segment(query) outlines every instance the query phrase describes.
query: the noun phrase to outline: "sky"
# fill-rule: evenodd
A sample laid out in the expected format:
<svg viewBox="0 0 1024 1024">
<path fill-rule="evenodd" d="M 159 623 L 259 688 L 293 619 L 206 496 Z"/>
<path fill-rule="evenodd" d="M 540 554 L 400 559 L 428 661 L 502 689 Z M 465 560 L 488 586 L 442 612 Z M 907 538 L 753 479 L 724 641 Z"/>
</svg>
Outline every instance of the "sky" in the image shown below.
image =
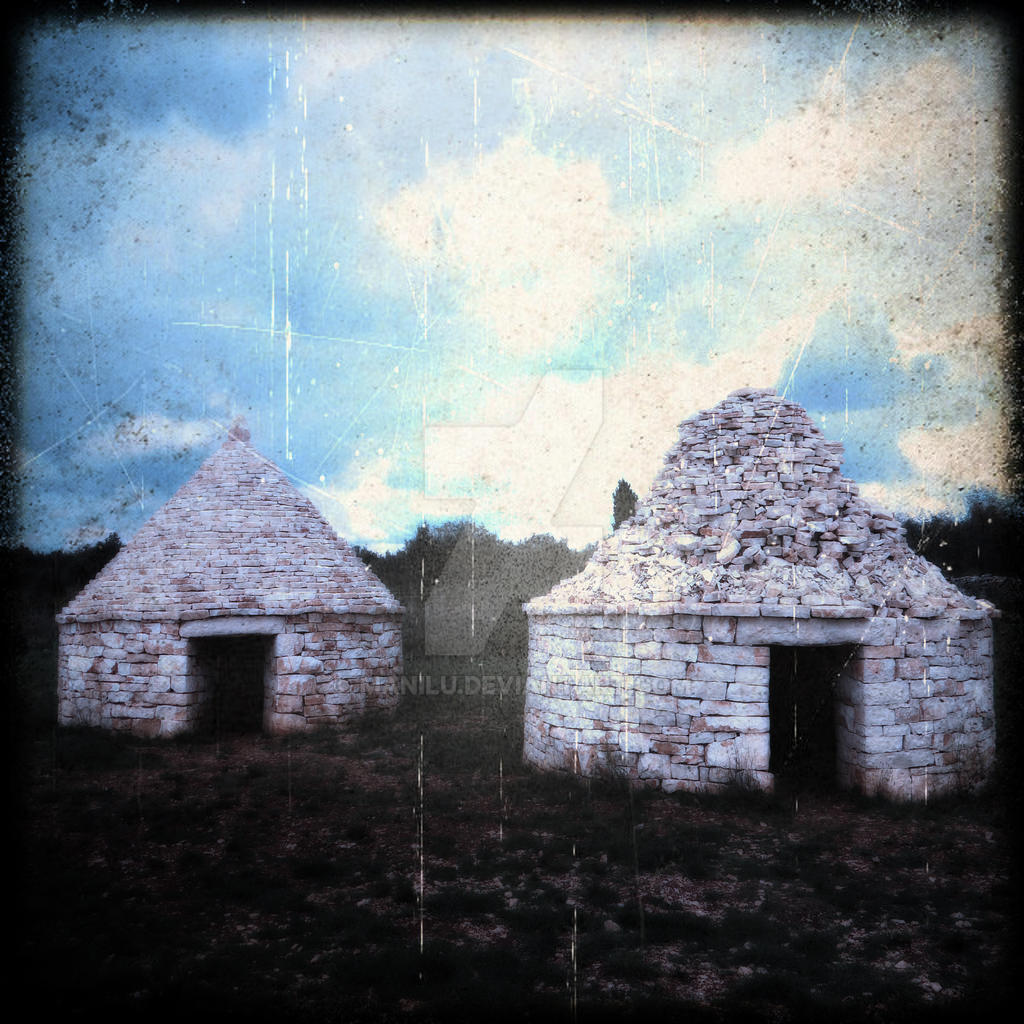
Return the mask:
<svg viewBox="0 0 1024 1024">
<path fill-rule="evenodd" d="M 805 406 L 826 435 L 845 444 L 844 470 L 871 500 L 902 515 L 961 514 L 972 491 L 1008 493 L 1009 399 L 1005 385 L 1010 46 L 999 24 L 969 12 L 946 18 L 740 12 L 736 16 L 507 18 L 146 16 L 26 22 L 17 50 L 17 204 L 22 241 L 17 348 L 19 509 L 16 540 L 39 550 L 75 547 L 117 533 L 126 541 L 220 444 L 235 416 L 245 416 L 255 447 L 281 467 L 347 540 L 380 551 L 398 549 L 420 524 L 467 516 L 508 540 L 549 533 L 579 548 L 609 532 L 616 481 L 646 493 L 682 420 L 745 386 L 771 387 Z"/>
</svg>

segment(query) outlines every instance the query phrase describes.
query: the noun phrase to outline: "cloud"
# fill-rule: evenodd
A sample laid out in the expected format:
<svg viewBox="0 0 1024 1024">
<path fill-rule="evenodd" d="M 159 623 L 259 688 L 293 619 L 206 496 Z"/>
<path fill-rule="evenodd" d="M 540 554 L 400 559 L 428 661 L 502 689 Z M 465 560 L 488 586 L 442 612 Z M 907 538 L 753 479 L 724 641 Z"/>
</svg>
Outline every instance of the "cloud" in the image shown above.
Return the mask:
<svg viewBox="0 0 1024 1024">
<path fill-rule="evenodd" d="M 769 331 L 764 339 L 701 364 L 670 355 L 650 356 L 612 372 L 562 370 L 538 377 L 523 375 L 492 391 L 477 406 L 476 422 L 436 422 L 426 426 L 421 486 L 400 485 L 394 481 L 419 477 L 418 467 L 404 463 L 400 455 L 380 455 L 350 470 L 347 479 L 304 489 L 340 534 L 356 543 L 381 550 L 400 546 L 420 522 L 470 516 L 504 538 L 517 541 L 535 534 L 551 534 L 579 548 L 598 539 L 610 530 L 612 491 L 623 476 L 640 495 L 645 494 L 675 439 L 678 424 L 687 417 L 718 402 L 738 386 L 771 386 L 783 357 Z"/>
<path fill-rule="evenodd" d="M 257 199 L 270 193 L 270 156 L 262 135 L 250 136 L 235 145 L 199 130 L 175 117 L 157 133 L 141 132 L 131 140 L 132 158 L 121 157 L 121 166 L 132 168 L 129 187 L 118 187 L 112 179 L 105 190 L 111 206 L 106 244 L 113 258 L 146 259 L 168 270 L 183 271 L 191 268 L 198 254 L 224 242 L 247 223 L 247 217 Z"/>
<path fill-rule="evenodd" d="M 880 479 L 857 480 L 860 493 L 878 506 L 901 515 L 922 518 L 938 515 L 963 516 L 968 510 L 968 500 L 973 492 L 983 491 L 1008 492 L 1007 458 L 1009 451 L 1009 434 L 1006 422 L 994 409 L 980 414 L 976 421 L 952 426 L 916 426 L 898 432 L 898 448 L 906 466 L 906 471 Z M 887 430 L 876 439 L 879 445 L 887 435 Z"/>
<path fill-rule="evenodd" d="M 573 340 L 575 327 L 596 312 L 602 292 L 609 286 L 626 238 L 626 229 L 611 212 L 608 186 L 596 161 L 582 160 L 564 163 L 537 151 L 522 137 L 512 137 L 471 167 L 454 164 L 431 170 L 424 182 L 401 190 L 378 214 L 379 228 L 405 259 L 448 281 L 469 317 L 522 356 Z"/>
<path fill-rule="evenodd" d="M 790 351 L 779 378 L 779 388 L 806 409 L 828 435 L 843 441 L 846 447 L 845 471 L 858 481 L 906 482 L 918 474 L 934 492 L 955 496 L 967 464 L 949 476 L 936 461 L 959 434 L 980 444 L 975 453 L 980 478 L 969 485 L 1000 487 L 1007 482 L 982 467 L 987 453 L 994 453 L 998 462 L 1005 457 L 1006 410 L 998 367 L 998 318 L 983 317 L 928 335 L 910 333 L 897 337 L 880 311 L 869 301 L 861 299 L 833 305 L 818 317 L 806 343 Z M 985 424 L 984 439 L 979 432 L 979 422 Z"/>
<path fill-rule="evenodd" d="M 980 115 L 972 82 L 954 61 L 935 58 L 920 62 L 902 74 L 884 76 L 858 96 L 832 68 L 817 97 L 796 115 L 767 124 L 757 141 L 723 148 L 715 162 L 715 189 L 731 202 L 789 204 L 822 197 L 838 198 L 846 191 L 885 184 L 920 204 L 918 220 L 928 217 L 928 204 L 937 198 L 946 206 L 949 188 L 970 180 L 973 168 L 992 166 L 993 131 L 964 131 L 965 125 L 975 125 Z"/>
<path fill-rule="evenodd" d="M 81 446 L 90 460 L 132 458 L 185 452 L 195 448 L 207 448 L 225 435 L 226 425 L 209 419 L 195 420 L 174 420 L 164 415 L 151 413 L 138 416 L 128 414 L 115 424 L 105 426 L 83 439 Z"/>
<path fill-rule="evenodd" d="M 927 331 L 913 325 L 896 332 L 898 347 L 902 358 L 909 360 L 943 360 L 951 374 L 963 388 L 984 389 L 984 403 L 1003 399 L 1006 391 L 1006 326 L 1001 315 L 989 314 L 961 320 L 939 330 Z"/>
<path fill-rule="evenodd" d="M 355 476 L 344 485 L 325 482 L 324 486 L 304 485 L 300 489 L 318 508 L 338 534 L 350 542 L 381 552 L 401 546 L 423 520 L 440 521 L 472 514 L 474 504 L 461 499 L 446 500 L 426 497 L 421 490 L 393 485 L 389 480 L 399 470 L 395 460 L 388 456 L 381 456 L 368 461 L 356 469 Z"/>
<path fill-rule="evenodd" d="M 472 495 L 477 513 L 490 528 L 512 540 L 535 533 L 549 533 L 579 547 L 598 539 L 610 529 L 612 492 L 620 478 L 626 478 L 640 496 L 646 493 L 676 437 L 676 428 L 683 419 L 722 400 L 731 391 L 742 386 L 770 386 L 777 376 L 783 355 L 770 332 L 750 345 L 700 363 L 663 353 L 646 357 L 613 372 L 559 372 L 540 379 L 523 379 L 503 405 L 490 404 L 487 423 L 437 426 L 427 452 L 427 474 L 432 494 Z"/>
<path fill-rule="evenodd" d="M 307 36 L 306 31 L 286 33 L 278 40 L 277 49 L 289 51 L 289 73 L 302 88 L 303 93 L 313 101 L 330 100 L 337 102 L 346 90 L 346 78 L 352 73 L 389 58 L 396 60 L 410 44 L 412 38 L 407 27 L 386 19 L 352 18 L 318 20 L 312 23 L 313 31 Z"/>
<path fill-rule="evenodd" d="M 767 275 L 776 273 L 783 290 L 801 297 L 846 289 L 871 296 L 899 331 L 989 313 L 998 304 L 999 253 L 1003 240 L 1003 170 L 1006 124 L 993 83 L 1002 60 L 992 47 L 978 45 L 992 67 L 968 73 L 955 57 L 930 57 L 902 70 L 884 70 L 865 83 L 848 67 L 842 76 L 833 69 L 817 96 L 792 116 L 767 123 L 755 141 L 740 139 L 710 153 L 711 183 L 705 205 L 728 221 L 761 216 L 770 247 L 766 261 L 752 251 L 749 264 L 761 277 L 753 302 L 763 301 Z"/>
<path fill-rule="evenodd" d="M 771 386 L 783 376 L 783 361 L 809 330 L 814 317 L 805 314 L 769 327 L 748 345 L 696 362 L 677 354 L 648 355 L 612 372 L 572 371 L 514 378 L 477 405 L 477 423 L 435 423 L 427 428 L 423 487 L 395 483 L 411 475 L 398 454 L 370 457 L 346 480 L 304 489 L 341 534 L 356 543 L 381 550 L 400 546 L 420 522 L 470 516 L 511 541 L 536 533 L 550 533 L 578 547 L 597 539 L 610 529 L 611 492 L 623 476 L 641 496 L 646 493 L 683 419 L 715 404 L 739 386 Z M 943 429 L 918 425 L 901 431 L 896 456 L 911 467 L 881 483 L 860 472 L 854 474 L 865 494 L 886 507 L 912 514 L 938 512 L 946 505 L 962 508 L 964 488 L 1006 486 L 998 466 L 1006 451 L 1005 426 L 993 410 L 977 422 Z M 123 458 L 208 446 L 224 429 L 210 420 L 180 421 L 152 414 L 123 420 L 84 445 L 92 458 Z M 897 423 L 881 426 L 893 411 L 870 406 L 851 414 L 847 426 L 849 454 L 856 455 L 854 441 L 877 427 L 871 453 L 896 446 L 886 443 Z M 951 334 L 945 352 L 973 351 L 966 337 L 984 333 L 984 323 Z M 898 368 L 905 386 L 905 369 L 928 343 L 919 339 L 907 342 Z"/>
<path fill-rule="evenodd" d="M 1007 464 L 1010 446 L 1009 431 L 1006 421 L 993 410 L 985 410 L 975 422 L 954 426 L 917 427 L 903 432 L 899 438 L 899 446 L 936 493 L 941 495 L 952 504 L 956 502 L 957 495 L 970 490 L 993 490 L 1005 493 L 1009 487 Z"/>
</svg>

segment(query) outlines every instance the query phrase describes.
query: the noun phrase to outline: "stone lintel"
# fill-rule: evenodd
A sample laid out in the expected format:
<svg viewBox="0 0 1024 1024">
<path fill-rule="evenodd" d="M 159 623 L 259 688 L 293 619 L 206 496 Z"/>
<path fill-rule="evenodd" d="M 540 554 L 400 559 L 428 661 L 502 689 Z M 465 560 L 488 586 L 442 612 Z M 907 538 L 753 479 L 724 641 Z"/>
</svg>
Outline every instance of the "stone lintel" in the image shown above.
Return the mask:
<svg viewBox="0 0 1024 1024">
<path fill-rule="evenodd" d="M 798 619 L 759 617 L 750 619 L 744 618 L 737 619 L 735 644 L 740 645 L 762 645 L 777 644 L 789 646 L 838 644 L 878 645 L 888 643 L 896 632 L 894 621 L 883 619 L 828 619 L 818 618 Z"/>
<path fill-rule="evenodd" d="M 183 623 L 180 629 L 180 635 L 186 638 L 246 635 L 274 635 L 285 631 L 287 619 L 280 616 L 249 616 L 226 616 L 195 620 Z"/>
</svg>

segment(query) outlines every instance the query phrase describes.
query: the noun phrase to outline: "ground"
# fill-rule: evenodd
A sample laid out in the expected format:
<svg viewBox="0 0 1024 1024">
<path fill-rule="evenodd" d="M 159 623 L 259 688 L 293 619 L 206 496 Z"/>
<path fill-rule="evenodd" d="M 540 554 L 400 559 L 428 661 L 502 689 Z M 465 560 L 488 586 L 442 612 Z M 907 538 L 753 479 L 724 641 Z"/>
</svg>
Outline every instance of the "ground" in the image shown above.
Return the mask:
<svg viewBox="0 0 1024 1024">
<path fill-rule="evenodd" d="M 370 716 L 353 730 L 289 738 L 245 736 L 157 742 L 120 739 L 100 732 L 58 730 L 29 744 L 18 783 L 22 809 L 20 898 L 25 917 L 18 979 L 37 1013 L 48 1008 L 70 1019 L 100 1012 L 124 1016 L 371 1021 L 491 1019 L 587 1021 L 638 1017 L 789 1020 L 953 1019 L 997 1009 L 1017 977 L 1008 970 L 1014 893 L 1006 811 L 996 795 L 908 807 L 813 788 L 767 796 L 740 790 L 716 797 L 636 791 L 613 779 L 591 781 L 534 772 L 519 761 L 520 725 L 507 700 L 455 696 L 407 700 L 396 715 Z"/>
</svg>

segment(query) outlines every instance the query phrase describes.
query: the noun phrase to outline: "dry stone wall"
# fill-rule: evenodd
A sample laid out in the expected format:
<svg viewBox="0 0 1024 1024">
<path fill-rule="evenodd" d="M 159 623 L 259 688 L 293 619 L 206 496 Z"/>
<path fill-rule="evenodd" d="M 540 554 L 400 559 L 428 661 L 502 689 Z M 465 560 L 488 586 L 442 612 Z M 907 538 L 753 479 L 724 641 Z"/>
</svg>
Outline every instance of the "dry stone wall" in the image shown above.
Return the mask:
<svg viewBox="0 0 1024 1024">
<path fill-rule="evenodd" d="M 760 784 L 768 784 L 768 650 L 764 647 L 735 645 L 736 620 L 680 613 L 657 615 L 625 615 L 532 616 L 524 730 L 526 759 L 536 765 L 588 774 L 618 774 L 672 791 L 703 789 L 727 782 L 743 769 Z"/>
<path fill-rule="evenodd" d="M 61 622 L 58 658 L 58 722 L 63 725 L 93 725 L 128 731 L 141 736 L 172 735 L 191 723 L 196 702 L 196 684 L 189 672 L 188 641 L 180 636 L 177 622 L 150 622 L 101 619 L 87 622 L 71 621 Z"/>
<path fill-rule="evenodd" d="M 917 799 L 980 782 L 991 768 L 996 747 L 991 688 L 991 620 L 983 613 L 956 618 L 856 620 L 763 618 L 757 615 L 604 613 L 593 611 L 576 615 L 532 613 L 524 728 L 524 758 L 539 767 L 591 775 L 607 773 L 670 791 L 705 791 L 736 782 L 771 789 L 769 689 L 771 644 L 857 643 L 853 656 L 836 679 L 821 679 L 822 693 L 830 693 L 836 719 L 838 781 L 844 786 L 901 799 Z"/>
<path fill-rule="evenodd" d="M 196 650 L 197 636 L 218 634 L 191 629 L 197 621 L 217 623 L 216 619 L 183 621 L 66 621 L 61 624 L 58 664 L 59 724 L 104 726 L 143 736 L 169 736 L 196 728 L 216 683 L 204 671 Z M 334 613 L 310 612 L 278 622 L 264 684 L 265 706 L 264 729 L 276 733 L 303 730 L 319 724 L 342 724 L 370 707 L 390 707 L 397 704 L 402 667 L 401 618 L 398 614 Z"/>
<path fill-rule="evenodd" d="M 838 776 L 841 785 L 862 791 L 915 800 L 950 791 L 968 791 L 986 780 L 994 767 L 996 738 L 992 685 L 992 624 L 988 615 L 952 619 L 896 621 L 890 641 L 864 645 L 837 684 L 839 753 Z"/>
<path fill-rule="evenodd" d="M 397 704 L 402 666 L 401 622 L 398 616 L 381 617 L 357 613 L 327 617 L 313 612 L 293 629 L 275 637 L 273 698 L 267 728 L 273 732 L 299 731 L 317 724 L 343 724 L 370 707 L 392 707 Z"/>
</svg>

